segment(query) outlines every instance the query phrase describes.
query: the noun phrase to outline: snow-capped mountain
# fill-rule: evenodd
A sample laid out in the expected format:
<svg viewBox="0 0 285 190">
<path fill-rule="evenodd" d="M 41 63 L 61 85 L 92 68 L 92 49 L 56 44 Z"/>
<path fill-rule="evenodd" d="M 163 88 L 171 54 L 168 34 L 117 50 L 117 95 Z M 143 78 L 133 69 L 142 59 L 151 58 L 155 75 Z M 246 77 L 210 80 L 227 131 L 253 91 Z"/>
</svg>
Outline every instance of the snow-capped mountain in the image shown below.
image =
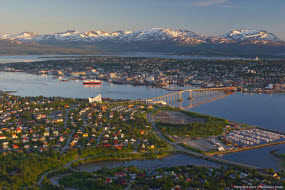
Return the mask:
<svg viewBox="0 0 285 190">
<path fill-rule="evenodd" d="M 134 31 L 117 31 L 113 32 L 97 31 L 91 31 L 83 33 L 79 33 L 78 31 L 71 30 L 61 33 L 50 34 L 44 35 L 39 35 L 35 33 L 27 32 L 19 34 L 13 35 L 4 35 L 0 37 L 0 38 L 5 39 L 17 39 L 23 41 L 33 41 L 37 42 L 44 41 L 69 41 L 73 42 L 76 41 L 93 42 L 105 40 L 109 40 L 127 42 L 131 42 L 154 41 L 164 41 L 164 40 L 181 42 L 182 43 L 204 43 L 207 37 L 198 34 L 191 31 L 183 30 L 177 30 L 158 28 L 153 28 L 149 29 Z"/>
<path fill-rule="evenodd" d="M 190 43 L 188 42 L 195 43 L 204 43 L 206 38 L 206 37 L 203 36 L 194 32 L 185 30 L 177 30 L 158 28 L 153 28 L 149 29 L 141 30 L 126 34 L 122 35 L 119 35 L 117 39 L 116 40 L 127 42 L 133 42 L 154 41 L 166 41 L 164 40 L 171 41 L 175 41 L 185 43 Z"/>
<path fill-rule="evenodd" d="M 281 40 L 279 39 L 273 34 L 263 30 L 247 29 L 243 29 L 239 30 L 234 30 L 220 37 L 225 38 L 229 40 L 242 41 L 254 40 L 255 41 L 257 40 L 264 41 L 281 42 Z"/>
<path fill-rule="evenodd" d="M 43 35 L 39 35 L 32 39 L 32 41 L 38 42 L 43 41 L 81 41 L 84 37 L 85 36 L 84 34 L 74 30 L 68 30 L 68 31 L 60 33 L 51 34 Z"/>
<path fill-rule="evenodd" d="M 113 36 L 118 36 L 128 34 L 133 33 L 133 31 L 115 31 L 110 34 Z"/>
<path fill-rule="evenodd" d="M 66 42 L 64 43 L 73 42 L 94 43 L 98 42 L 127 43 L 139 43 L 141 44 L 145 42 L 149 43 L 154 42 L 169 42 L 182 45 L 212 44 L 233 44 L 237 43 L 242 44 L 268 44 L 285 43 L 274 35 L 265 31 L 261 30 L 248 29 L 236 30 L 230 32 L 226 34 L 219 37 L 213 36 L 205 36 L 191 31 L 185 30 L 178 30 L 159 28 L 152 28 L 148 29 L 134 31 L 116 31 L 112 32 L 98 31 L 96 30 L 83 33 L 74 30 L 70 30 L 61 33 L 47 34 L 42 35 L 31 32 L 26 32 L 14 35 L 4 35 L 0 36 L 0 39 L 12 40 L 16 40 L 24 42 L 32 42 L 43 43 L 47 44 L 51 42 Z"/>
<path fill-rule="evenodd" d="M 1 39 L 0 40 L 0 48 L 2 44 L 3 45 L 20 45 L 23 43 L 21 41 L 15 40 Z"/>
<path fill-rule="evenodd" d="M 11 39 L 16 40 L 14 39 L 18 40 L 16 39 L 23 40 L 33 40 L 36 36 L 37 38 L 38 34 L 31 32 L 23 32 L 23 33 L 12 35 L 5 35 L 1 36 L 1 39 Z"/>
<path fill-rule="evenodd" d="M 276 57 L 284 55 L 285 42 L 279 39 L 271 33 L 261 30 L 248 29 L 240 30 L 235 30 L 221 36 L 206 36 L 187 30 L 178 30 L 159 28 L 151 28 L 134 31 L 120 31 L 108 32 L 99 30 L 95 30 L 86 32 L 81 32 L 73 30 L 69 30 L 65 32 L 50 34 L 37 34 L 32 32 L 28 32 L 12 35 L 0 35 L 0 54 L 44 54 L 54 52 L 57 54 L 92 54 L 96 52 L 163 52 L 180 54 L 185 55 L 224 56 L 265 57 Z"/>
</svg>

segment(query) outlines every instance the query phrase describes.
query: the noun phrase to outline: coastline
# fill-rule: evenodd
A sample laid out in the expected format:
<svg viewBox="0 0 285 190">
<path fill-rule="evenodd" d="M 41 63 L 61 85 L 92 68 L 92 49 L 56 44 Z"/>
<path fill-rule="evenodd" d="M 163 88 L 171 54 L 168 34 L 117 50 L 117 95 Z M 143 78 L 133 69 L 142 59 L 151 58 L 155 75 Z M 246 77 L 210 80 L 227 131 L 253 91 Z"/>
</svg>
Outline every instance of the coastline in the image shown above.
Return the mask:
<svg viewBox="0 0 285 190">
<path fill-rule="evenodd" d="M 275 149 L 277 150 L 270 151 L 270 155 L 271 154 L 277 158 L 280 159 L 282 159 L 282 157 L 280 156 L 281 155 L 276 152 L 280 149 Z"/>
<path fill-rule="evenodd" d="M 82 160 L 78 160 L 72 163 L 71 166 L 72 168 L 77 167 L 80 165 L 85 164 L 96 162 L 107 161 L 116 161 L 133 160 L 151 159 L 161 159 L 173 153 L 169 152 L 165 152 L 160 154 L 163 154 L 161 155 L 155 155 L 158 153 L 154 153 L 153 157 L 141 156 L 136 157 L 136 155 L 141 154 L 150 154 L 148 153 L 134 153 L 135 157 L 130 157 L 112 158 L 95 158 L 98 157 L 101 155 L 91 157 L 89 158 L 82 158 Z"/>
</svg>

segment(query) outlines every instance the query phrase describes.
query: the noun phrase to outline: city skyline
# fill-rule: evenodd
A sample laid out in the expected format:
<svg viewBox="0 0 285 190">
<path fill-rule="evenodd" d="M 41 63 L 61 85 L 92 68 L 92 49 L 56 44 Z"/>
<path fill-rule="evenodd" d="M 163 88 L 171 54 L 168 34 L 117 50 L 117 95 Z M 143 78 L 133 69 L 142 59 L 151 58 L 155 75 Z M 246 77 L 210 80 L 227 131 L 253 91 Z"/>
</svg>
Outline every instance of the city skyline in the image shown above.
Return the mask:
<svg viewBox="0 0 285 190">
<path fill-rule="evenodd" d="M 13 0 L 8 2 L 3 1 L 0 10 L 0 19 L 1 29 L 0 34 L 15 34 L 23 32 L 35 32 L 41 34 L 63 32 L 67 30 L 76 30 L 80 32 L 84 32 L 94 30 L 101 30 L 109 32 L 119 30 L 138 30 L 148 28 L 169 28 L 190 30 L 205 35 L 212 35 L 219 36 L 232 30 L 252 28 L 260 30 L 265 30 L 274 34 L 280 39 L 285 40 L 285 26 L 282 24 L 285 17 L 284 9 L 285 7 L 285 2 L 281 0 L 267 1 L 269 0 L 256 0 L 248 1 L 242 0 L 238 1 L 232 0 L 181 0 L 177 1 L 165 0 L 158 0 L 154 2 L 149 0 L 143 1 L 138 1 L 122 0 L 118 1 L 112 0 L 105 1 L 97 0 L 93 1 L 87 0 L 82 1 L 66 0 L 57 1 L 53 0 L 46 2 L 32 0 L 28 0 L 24 2 L 19 2 Z"/>
</svg>

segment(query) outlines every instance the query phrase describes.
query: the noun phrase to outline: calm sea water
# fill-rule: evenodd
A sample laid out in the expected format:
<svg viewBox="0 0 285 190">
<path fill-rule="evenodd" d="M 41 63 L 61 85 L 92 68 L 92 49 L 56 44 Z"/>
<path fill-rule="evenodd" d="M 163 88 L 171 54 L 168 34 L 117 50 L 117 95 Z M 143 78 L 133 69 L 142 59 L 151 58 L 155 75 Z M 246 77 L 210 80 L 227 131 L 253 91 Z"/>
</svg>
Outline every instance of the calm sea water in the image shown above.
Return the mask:
<svg viewBox="0 0 285 190">
<path fill-rule="evenodd" d="M 102 94 L 102 97 L 114 98 L 119 99 L 136 99 L 149 98 L 169 93 L 170 91 L 159 88 L 155 88 L 148 86 L 143 86 L 121 85 L 113 84 L 103 81 L 102 85 L 89 86 L 83 85 L 83 81 L 79 80 L 73 80 L 66 82 L 62 82 L 58 79 L 53 79 L 51 75 L 42 76 L 34 75 L 23 73 L 16 73 L 0 72 L 0 89 L 7 91 L 18 91 L 13 94 L 23 96 L 60 96 L 64 97 L 85 98 L 97 96 L 98 94 Z M 189 89 L 194 87 L 188 86 L 182 88 Z"/>
<path fill-rule="evenodd" d="M 12 55 L 10 56 L 0 56 L 0 64 L 3 63 L 8 63 L 25 62 L 33 62 L 38 61 L 55 60 L 72 59 L 73 56 L 77 56 L 75 55 L 70 56 L 70 58 L 67 58 L 63 55 L 57 55 L 56 59 L 54 55 Z"/>
<path fill-rule="evenodd" d="M 285 132 L 285 94 L 252 94 L 239 93 L 205 104 L 189 109 L 193 111 L 225 118 L 231 120 L 245 123 L 253 125 L 270 129 L 274 129 L 280 131 Z"/>
<path fill-rule="evenodd" d="M 0 89 L 8 91 L 17 91 L 13 94 L 23 96 L 37 96 L 41 95 L 46 96 L 56 96 L 82 98 L 93 97 L 101 93 L 103 97 L 129 99 L 150 98 L 169 93 L 171 92 L 160 88 L 155 88 L 143 86 L 121 85 L 112 84 L 105 82 L 99 86 L 83 86 L 82 81 L 76 81 L 60 82 L 59 79 L 54 79 L 50 76 L 41 76 L 22 73 L 8 73 L 0 72 Z M 276 94 L 272 95 L 266 94 L 249 94 L 237 93 L 221 99 L 189 109 L 189 110 L 201 113 L 220 117 L 249 124 L 279 131 L 285 132 L 285 95 L 281 94 Z M 269 153 L 273 150 L 279 149 L 279 152 L 285 153 L 285 145 L 280 145 L 268 147 L 224 155 L 222 157 L 226 159 L 257 166 L 277 169 L 281 169 L 282 162 Z M 180 157 L 174 162 L 180 164 Z M 187 106 L 187 100 L 183 103 L 183 107 Z M 185 89 L 194 87 L 188 86 Z"/>
<path fill-rule="evenodd" d="M 11 56 L 0 56 L 0 63 L 4 63 L 25 62 L 29 62 L 40 61 L 53 60 L 74 59 L 76 58 L 74 57 L 86 56 L 84 55 L 13 55 Z M 242 59 L 244 58 L 232 57 L 217 57 L 197 56 L 180 56 L 168 54 L 159 53 L 139 52 L 125 52 L 127 53 L 113 54 L 108 54 L 108 56 L 129 57 L 153 57 L 160 58 L 181 59 L 229 59 Z M 99 54 L 97 55 L 85 55 L 88 56 L 106 56 L 106 54 Z"/>
</svg>

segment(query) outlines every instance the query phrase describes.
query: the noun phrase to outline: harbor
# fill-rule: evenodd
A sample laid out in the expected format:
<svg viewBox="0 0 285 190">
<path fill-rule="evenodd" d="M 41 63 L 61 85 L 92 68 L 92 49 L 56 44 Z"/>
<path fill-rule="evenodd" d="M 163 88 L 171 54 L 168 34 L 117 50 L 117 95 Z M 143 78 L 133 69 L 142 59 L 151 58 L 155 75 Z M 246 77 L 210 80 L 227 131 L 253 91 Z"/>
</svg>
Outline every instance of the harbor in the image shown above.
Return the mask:
<svg viewBox="0 0 285 190">
<path fill-rule="evenodd" d="M 224 139 L 227 141 L 231 141 L 239 145 L 244 146 L 251 146 L 273 142 L 279 141 L 281 140 L 285 140 L 285 136 L 281 134 L 277 133 L 275 133 L 259 129 L 247 129 L 245 130 L 236 130 L 232 131 L 225 135 Z"/>
</svg>

